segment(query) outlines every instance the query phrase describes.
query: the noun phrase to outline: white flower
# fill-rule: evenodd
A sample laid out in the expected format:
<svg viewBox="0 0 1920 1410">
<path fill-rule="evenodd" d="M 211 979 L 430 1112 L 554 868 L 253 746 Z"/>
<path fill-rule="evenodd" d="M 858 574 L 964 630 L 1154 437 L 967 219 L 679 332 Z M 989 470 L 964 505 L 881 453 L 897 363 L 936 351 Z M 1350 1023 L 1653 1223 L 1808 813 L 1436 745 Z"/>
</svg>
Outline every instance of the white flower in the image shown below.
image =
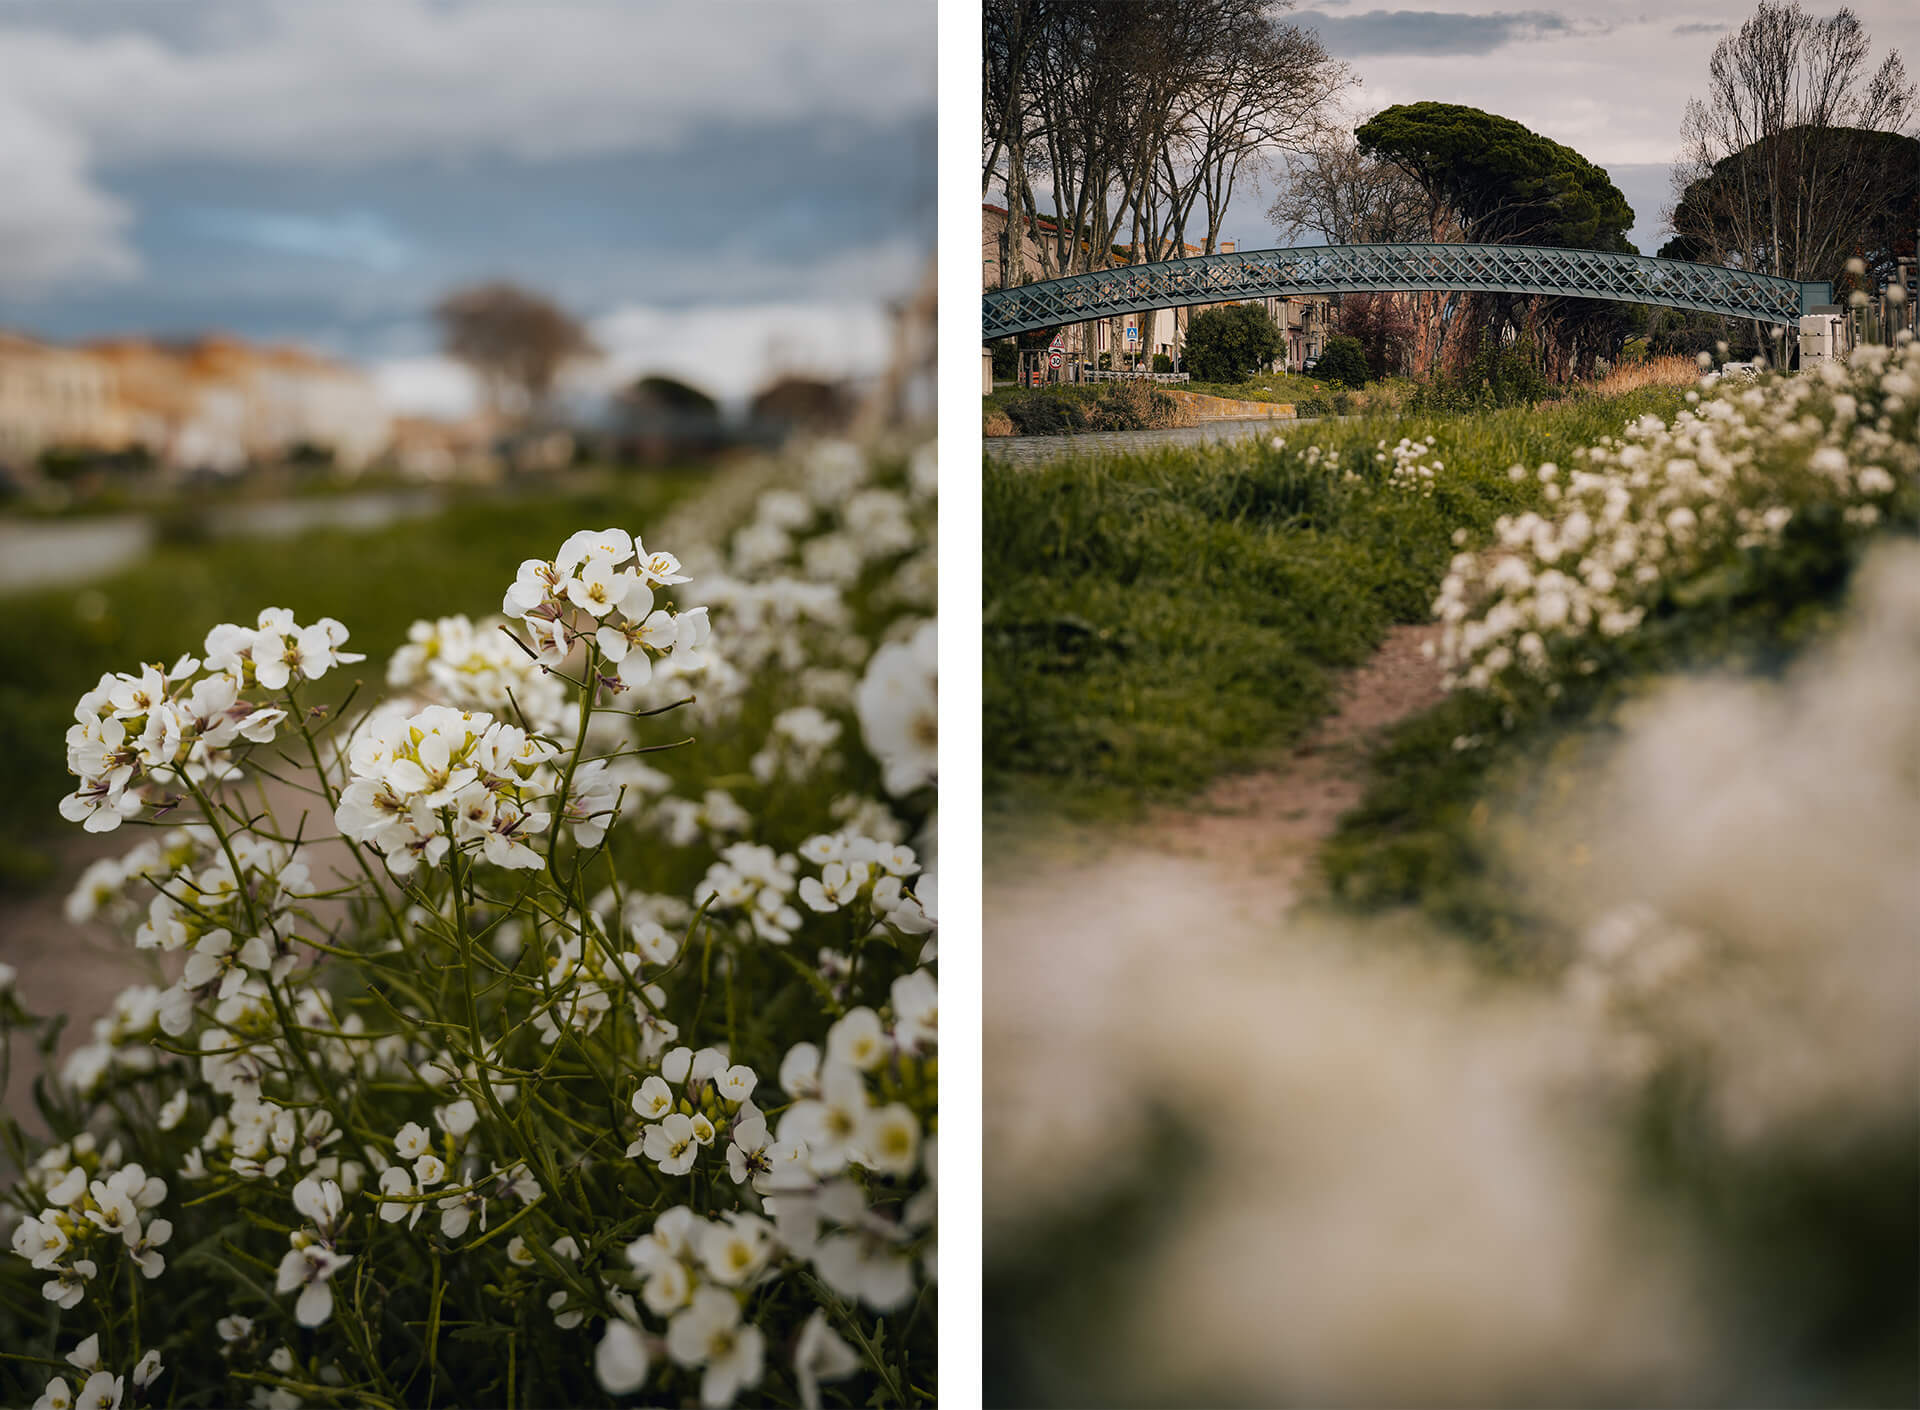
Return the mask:
<svg viewBox="0 0 1920 1410">
<path fill-rule="evenodd" d="M 569 1330 L 580 1325 L 585 1319 L 585 1309 L 576 1305 L 570 1305 L 567 1292 L 563 1290 L 554 1292 L 547 1300 L 547 1305 L 554 1313 L 554 1319 L 556 1326 L 564 1330 Z"/>
<path fill-rule="evenodd" d="M 885 1061 L 889 1049 L 884 1028 L 875 1012 L 866 1006 L 847 1011 L 827 1032 L 826 1060 L 829 1064 L 845 1063 L 863 1071 L 872 1070 Z"/>
<path fill-rule="evenodd" d="M 378 1208 L 379 1218 L 385 1222 L 396 1222 L 407 1218 L 410 1228 L 417 1224 L 424 1209 L 424 1201 L 404 1202 L 396 1200 L 382 1200 Z M 389 1196 L 412 1196 L 415 1192 L 413 1181 L 405 1167 L 396 1165 L 382 1172 L 379 1183 L 382 1193 Z"/>
<path fill-rule="evenodd" d="M 324 1237 L 331 1238 L 336 1230 L 344 1205 L 342 1193 L 336 1181 L 305 1177 L 296 1184 L 292 1193 L 292 1200 L 296 1210 L 310 1220 Z"/>
<path fill-rule="evenodd" d="M 779 1083 L 782 1090 L 793 1098 L 817 1096 L 820 1090 L 819 1078 L 820 1052 L 813 1044 L 802 1042 L 791 1047 L 782 1062 L 779 1074 Z"/>
<path fill-rule="evenodd" d="M 56 1376 L 49 1381 L 39 1399 L 34 1404 L 31 1410 L 73 1410 L 74 1402 L 72 1391 L 64 1377 Z"/>
<path fill-rule="evenodd" d="M 660 1317 L 667 1317 L 686 1304 L 692 1292 L 692 1278 L 685 1265 L 676 1260 L 660 1262 L 643 1285 L 642 1298 L 651 1312 Z"/>
<path fill-rule="evenodd" d="M 466 1135 L 477 1122 L 477 1111 L 472 1101 L 463 1099 L 435 1111 L 435 1122 L 449 1134 L 458 1137 Z"/>
<path fill-rule="evenodd" d="M 124 1376 L 114 1376 L 105 1371 L 99 1371 L 90 1376 L 74 1401 L 75 1410 L 117 1410 L 121 1406 L 124 1389 Z"/>
<path fill-rule="evenodd" d="M 704 1287 L 697 1292 L 691 1304 L 674 1316 L 667 1331 L 667 1353 L 678 1364 L 689 1367 L 704 1366 L 701 1393 L 702 1405 L 712 1410 L 731 1404 L 741 1389 L 758 1384 L 763 1368 L 764 1338 L 758 1328 L 741 1323 L 739 1304 L 733 1295 L 718 1288 Z"/>
<path fill-rule="evenodd" d="M 757 1189 L 761 1187 L 761 1178 L 770 1172 L 771 1165 L 766 1155 L 771 1139 L 765 1118 L 757 1113 L 751 1117 L 735 1122 L 731 1130 L 731 1141 L 726 1154 L 730 1176 L 737 1185 L 754 1176 Z"/>
<path fill-rule="evenodd" d="M 804 1410 L 820 1410 L 821 1404 L 819 1382 L 844 1378 L 858 1371 L 861 1365 L 858 1354 L 830 1327 L 824 1309 L 815 1309 L 803 1328 L 794 1351 L 794 1370 Z"/>
<path fill-rule="evenodd" d="M 937 985 L 931 973 L 923 968 L 894 979 L 890 992 L 894 1014 L 895 1039 L 903 1051 L 918 1052 L 936 1047 L 938 1039 L 938 1004 Z"/>
<path fill-rule="evenodd" d="M 129 1253 L 146 1278 L 153 1279 L 159 1277 L 165 1269 L 165 1257 L 156 1250 L 169 1241 L 172 1231 L 171 1221 L 163 1218 L 151 1220 L 137 1240 L 129 1240 Z"/>
<path fill-rule="evenodd" d="M 890 1312 L 905 1304 L 914 1294 L 911 1259 L 882 1239 L 867 1232 L 838 1232 L 822 1238 L 813 1253 L 814 1268 L 823 1282 L 844 1298 L 860 1300 L 877 1311 Z"/>
<path fill-rule="evenodd" d="M 155 1349 L 149 1349 L 138 1361 L 132 1373 L 132 1377 L 135 1389 L 143 1391 L 157 1379 L 164 1369 L 159 1351 Z"/>
<path fill-rule="evenodd" d="M 186 1114 L 189 1100 L 188 1092 L 183 1088 L 163 1104 L 158 1113 L 157 1120 L 160 1130 L 171 1130 L 177 1127 Z"/>
<path fill-rule="evenodd" d="M 682 1175 L 691 1170 L 698 1153 L 699 1145 L 693 1121 L 682 1113 L 669 1114 L 660 1124 L 647 1127 L 643 1140 L 643 1150 L 646 1158 L 655 1162 L 664 1175 Z"/>
<path fill-rule="evenodd" d="M 632 1099 L 632 1106 L 635 1112 L 644 1119 L 650 1121 L 658 1120 L 672 1110 L 674 1102 L 673 1094 L 666 1081 L 657 1075 L 646 1077 Z"/>
<path fill-rule="evenodd" d="M 302 1326 L 317 1327 L 326 1322 L 331 1314 L 333 1301 L 329 1280 L 333 1273 L 350 1261 L 352 1256 L 338 1253 L 319 1244 L 311 1244 L 303 1248 L 290 1249 L 279 1264 L 276 1291 L 283 1294 L 302 1288 L 294 1310 L 296 1319 Z"/>
<path fill-rule="evenodd" d="M 640 1333 L 630 1322 L 617 1317 L 608 1319 L 602 1339 L 595 1353 L 595 1375 L 602 1389 L 612 1395 L 626 1395 L 638 1390 L 645 1382 L 649 1368 L 649 1358 L 645 1342 Z"/>
<path fill-rule="evenodd" d="M 729 1286 L 738 1286 L 749 1279 L 765 1265 L 772 1248 L 772 1227 L 754 1215 L 732 1214 L 725 1223 L 709 1224 L 701 1235 L 700 1254 L 702 1263 L 713 1281 Z"/>
<path fill-rule="evenodd" d="M 408 1122 L 400 1128 L 395 1138 L 395 1151 L 403 1161 L 412 1161 L 427 1153 L 432 1148 L 432 1136 L 426 1129 L 414 1122 Z"/>
<path fill-rule="evenodd" d="M 839 1169 L 855 1152 L 866 1125 L 869 1100 L 861 1073 L 849 1065 L 828 1061 L 823 1072 L 820 1098 L 797 1101 L 782 1117 L 779 1132 L 781 1141 L 796 1140 L 806 1147 L 808 1160 L 817 1172 L 824 1175 Z"/>
<path fill-rule="evenodd" d="M 64 1309 L 71 1309 L 79 1303 L 84 1295 L 86 1282 L 95 1276 L 96 1266 L 91 1260 L 78 1259 L 69 1267 L 59 1267 L 54 1270 L 57 1276 L 43 1284 L 43 1297 Z"/>
</svg>

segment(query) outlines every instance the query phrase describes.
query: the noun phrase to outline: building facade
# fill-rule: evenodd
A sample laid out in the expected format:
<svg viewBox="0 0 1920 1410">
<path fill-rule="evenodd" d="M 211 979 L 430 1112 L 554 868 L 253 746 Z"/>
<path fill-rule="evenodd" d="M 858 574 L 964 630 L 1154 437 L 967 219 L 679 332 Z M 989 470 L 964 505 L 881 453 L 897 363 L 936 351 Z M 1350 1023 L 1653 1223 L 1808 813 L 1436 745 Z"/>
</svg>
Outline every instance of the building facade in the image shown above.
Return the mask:
<svg viewBox="0 0 1920 1410">
<path fill-rule="evenodd" d="M 354 367 L 292 348 L 261 347 L 218 335 L 178 344 L 135 338 L 108 339 L 69 349 L 15 334 L 0 333 L 0 461 L 17 468 L 31 465 L 49 450 L 113 452 L 142 446 L 166 471 L 231 473 L 304 450 L 330 455 L 335 465 L 351 473 L 364 468 L 386 450 L 393 424 L 370 377 Z"/>
</svg>

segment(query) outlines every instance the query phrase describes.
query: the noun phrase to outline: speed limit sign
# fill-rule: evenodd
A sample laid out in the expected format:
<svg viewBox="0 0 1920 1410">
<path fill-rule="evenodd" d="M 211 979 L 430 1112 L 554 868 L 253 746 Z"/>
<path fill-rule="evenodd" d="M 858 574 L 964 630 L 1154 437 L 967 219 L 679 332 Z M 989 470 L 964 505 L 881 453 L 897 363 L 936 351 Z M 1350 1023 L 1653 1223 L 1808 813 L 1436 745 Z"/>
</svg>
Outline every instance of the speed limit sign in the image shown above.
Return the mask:
<svg viewBox="0 0 1920 1410">
<path fill-rule="evenodd" d="M 1051 368 L 1058 369 L 1062 367 L 1063 363 L 1063 355 L 1061 349 L 1055 348 L 1050 350 L 1049 359 L 1049 364 Z"/>
</svg>

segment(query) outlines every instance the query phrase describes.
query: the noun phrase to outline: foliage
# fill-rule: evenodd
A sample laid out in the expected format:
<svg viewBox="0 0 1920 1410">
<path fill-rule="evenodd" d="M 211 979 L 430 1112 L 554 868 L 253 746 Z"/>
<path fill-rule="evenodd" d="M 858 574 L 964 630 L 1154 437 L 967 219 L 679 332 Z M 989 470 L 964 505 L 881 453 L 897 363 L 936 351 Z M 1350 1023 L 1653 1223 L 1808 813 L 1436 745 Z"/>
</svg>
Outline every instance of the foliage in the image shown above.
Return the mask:
<svg viewBox="0 0 1920 1410">
<path fill-rule="evenodd" d="M 1495 408 L 1531 405 L 1548 397 L 1554 391 L 1539 368 L 1535 349 L 1524 339 L 1502 345 L 1485 339 L 1474 357 L 1456 371 L 1438 373 L 1415 392 L 1415 406 L 1459 411 L 1477 407 Z"/>
<path fill-rule="evenodd" d="M 718 403 L 703 391 L 675 378 L 654 374 L 641 377 L 624 390 L 621 400 L 637 408 L 690 416 L 709 417 L 718 416 Z"/>
<path fill-rule="evenodd" d="M 1333 322 L 1338 333 L 1356 340 L 1364 352 L 1370 378 L 1377 379 L 1400 373 L 1410 365 L 1414 335 L 1412 315 L 1406 299 L 1391 293 L 1364 293 L 1342 296 Z"/>
<path fill-rule="evenodd" d="M 60 810 L 94 831 L 158 824 L 132 854 L 91 868 L 70 906 L 130 931 L 138 948 L 185 957 L 129 991 L 37 1096 L 50 1142 L 0 1119 L 15 1173 L 6 1189 L 16 1256 L 0 1262 L 0 1383 L 8 1400 L 142 1401 L 210 1405 L 604 1403 L 642 1389 L 675 1401 L 933 1399 L 937 1007 L 932 965 L 933 652 L 930 447 L 905 464 L 826 444 L 776 488 L 717 496 L 680 517 L 688 565 L 615 529 L 582 532 L 504 579 L 506 626 L 451 616 L 417 623 L 385 672 L 396 696 L 370 712 L 315 710 L 308 686 L 352 663 L 345 626 L 270 608 L 254 626 L 215 626 L 199 656 L 106 679 L 83 695 L 67 748 L 80 784 Z M 8 1042 L 57 1034 L 9 973 L 1 999 Z"/>
<path fill-rule="evenodd" d="M 1152 358 L 1151 369 L 1155 374 L 1171 374 L 1174 370 L 1173 361 L 1170 355 L 1165 353 L 1155 353 Z"/>
<path fill-rule="evenodd" d="M 1670 222 L 1677 233 L 1658 251 L 1662 258 L 1718 263 L 1737 257 L 1744 265 L 1804 279 L 1841 283 L 1847 258 L 1861 256 L 1876 288 L 1895 274 L 1900 256 L 1913 257 L 1916 226 L 1920 226 L 1920 140 L 1900 133 L 1861 130 L 1796 128 L 1756 141 L 1715 162 L 1709 172 L 1692 180 L 1683 190 Z M 1776 218 L 1775 199 L 1786 207 Z"/>
<path fill-rule="evenodd" d="M 1683 149 L 1672 173 L 1677 205 L 1672 223 L 1687 258 L 1730 264 L 1799 279 L 1836 279 L 1847 258 L 1857 253 L 1874 262 L 1877 277 L 1889 275 L 1893 248 L 1912 239 L 1916 149 L 1908 130 L 1916 95 L 1897 51 L 1869 72 L 1870 39 L 1857 15 L 1845 7 L 1826 17 L 1807 14 L 1795 0 L 1762 0 L 1752 15 L 1718 43 L 1710 60 L 1706 95 L 1689 102 L 1683 124 Z"/>
<path fill-rule="evenodd" d="M 1370 374 L 1368 359 L 1359 340 L 1351 336 L 1336 335 L 1328 339 L 1315 370 L 1317 376 L 1351 389 L 1364 385 Z"/>
<path fill-rule="evenodd" d="M 1629 250 L 1625 235 L 1634 222 L 1632 209 L 1604 171 L 1575 152 L 1508 119 L 1463 105 L 1423 102 L 1389 107 L 1355 130 L 1360 153 L 1398 165 L 1421 185 L 1433 210 L 1450 209 L 1460 221 L 1461 239 L 1496 243 L 1524 243 L 1602 250 Z"/>
<path fill-rule="evenodd" d="M 445 296 L 432 311 L 441 328 L 444 352 L 472 368 L 487 393 L 489 404 L 497 411 L 519 416 L 541 407 L 558 372 L 568 360 L 593 352 L 593 345 L 579 321 L 542 296 L 502 280 L 458 289 Z"/>
<path fill-rule="evenodd" d="M 1330 696 L 1333 671 L 1360 660 L 1389 624 L 1423 617 L 1448 564 L 1450 533 L 1465 527 L 1484 534 L 1498 515 L 1532 503 L 1538 488 L 1509 481 L 1503 469 L 1517 457 L 1562 455 L 1649 409 L 1672 409 L 1679 394 L 1661 389 L 1617 401 L 1486 415 L 1356 420 L 1225 445 L 1013 467 L 989 459 L 984 467 L 984 730 L 988 794 L 1071 811 L 1136 808 L 1147 798 L 1179 793 L 1304 731 Z M 1436 477 L 1421 476 L 1387 436 L 1433 438 L 1417 461 L 1446 467 Z"/>
<path fill-rule="evenodd" d="M 989 345 L 992 358 L 992 377 L 998 381 L 1012 381 L 1018 376 L 1019 346 L 1014 339 L 997 339 Z"/>
<path fill-rule="evenodd" d="M 1286 159 L 1287 183 L 1268 210 L 1269 219 L 1290 243 L 1306 230 L 1316 232 L 1329 244 L 1391 243 L 1432 239 L 1429 208 L 1421 188 L 1396 163 L 1363 155 L 1350 132 L 1334 128 L 1311 139 Z"/>
<path fill-rule="evenodd" d="M 1284 337 L 1259 303 L 1239 303 L 1200 311 L 1189 322 L 1184 355 L 1186 366 L 1194 378 L 1210 382 L 1230 383 L 1268 367 L 1285 349 Z"/>
</svg>

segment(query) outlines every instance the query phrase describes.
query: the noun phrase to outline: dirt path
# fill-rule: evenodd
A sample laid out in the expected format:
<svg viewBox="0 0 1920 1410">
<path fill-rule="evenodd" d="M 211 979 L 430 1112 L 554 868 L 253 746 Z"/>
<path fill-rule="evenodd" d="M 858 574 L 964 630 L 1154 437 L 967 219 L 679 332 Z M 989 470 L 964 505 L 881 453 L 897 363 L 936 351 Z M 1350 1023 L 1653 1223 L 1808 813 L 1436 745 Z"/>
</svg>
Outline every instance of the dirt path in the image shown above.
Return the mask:
<svg viewBox="0 0 1920 1410">
<path fill-rule="evenodd" d="M 1020 1170 L 1021 1205 L 1046 1198 L 1034 1185 L 1036 1170 L 1077 1168 L 1076 1147 L 1112 1141 L 1138 1117 L 1134 1095 L 1102 1080 L 1101 1052 L 1137 1048 L 1162 1005 L 1197 975 L 1226 986 L 1259 969 L 1285 916 L 1306 889 L 1315 850 L 1362 794 L 1366 751 L 1381 729 L 1438 701 L 1440 671 L 1420 653 L 1432 627 L 1395 628 L 1373 657 L 1343 680 L 1339 705 L 1309 739 L 1270 766 L 1219 780 L 1195 805 L 1161 810 L 1142 824 L 1127 827 L 994 830 L 987 839 L 984 908 L 985 1103 L 989 1208 L 997 1171 Z"/>
<path fill-rule="evenodd" d="M 124 855 L 150 834 L 144 828 L 124 827 L 108 834 L 90 834 L 54 815 L 47 824 L 58 855 L 54 882 L 44 889 L 21 895 L 0 895 L 0 962 L 15 967 L 17 989 L 26 1008 L 37 1014 L 66 1013 L 70 1018 L 56 1051 L 55 1064 L 93 1037 L 93 1022 L 109 1012 L 118 993 L 133 983 L 170 983 L 163 965 L 176 974 L 182 957 L 175 955 L 158 964 L 153 953 L 136 950 L 130 940 L 102 921 L 75 924 L 65 915 L 66 898 L 89 862 Z M 304 809 L 309 815 L 306 832 L 318 834 L 331 830 L 324 806 L 313 795 L 270 781 L 266 792 L 277 817 L 292 827 Z M 35 1060 L 29 1046 L 16 1050 L 11 1079 L 0 1096 L 6 1110 L 38 1130 L 29 1095 Z M 346 849 L 332 842 L 304 846 L 301 855 L 311 869 L 316 889 L 325 889 L 348 865 Z M 309 776 L 289 770 L 286 776 L 300 781 Z"/>
</svg>

